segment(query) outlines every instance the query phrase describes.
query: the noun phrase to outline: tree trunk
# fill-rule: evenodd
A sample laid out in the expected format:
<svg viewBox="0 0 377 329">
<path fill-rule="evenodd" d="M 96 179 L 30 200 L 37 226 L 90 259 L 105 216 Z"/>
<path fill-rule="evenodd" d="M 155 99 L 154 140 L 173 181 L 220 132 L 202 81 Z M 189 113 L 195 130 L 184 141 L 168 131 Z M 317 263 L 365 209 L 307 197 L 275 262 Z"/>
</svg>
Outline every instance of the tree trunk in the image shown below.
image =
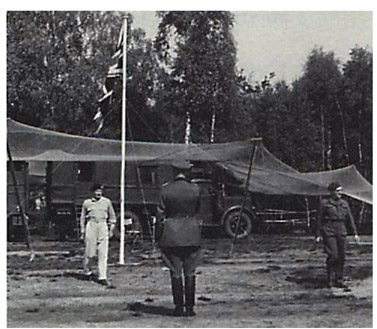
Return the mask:
<svg viewBox="0 0 377 329">
<path fill-rule="evenodd" d="M 327 170 L 331 170 L 332 168 L 332 133 L 330 128 L 329 128 L 327 136 L 328 136 L 327 144 L 326 157 L 326 166 Z"/>
<path fill-rule="evenodd" d="M 216 114 L 216 110 L 213 111 L 211 126 L 210 139 L 210 143 L 213 143 L 214 141 L 215 128 Z"/>
<path fill-rule="evenodd" d="M 359 129 L 358 138 L 358 152 L 359 164 L 362 169 L 364 169 L 363 153 L 362 140 L 363 133 L 362 116 L 363 108 L 365 103 L 364 100 L 364 94 L 362 94 L 361 97 L 361 106 L 359 107 L 358 114 Z M 365 174 L 364 170 L 362 172 L 365 176 Z"/>
<path fill-rule="evenodd" d="M 326 160 L 325 162 L 326 154 L 325 135 L 325 130 L 324 117 L 324 113 L 323 108 L 324 107 L 320 106 L 321 125 L 321 129 L 322 147 L 322 170 L 324 171 L 326 168 Z"/>
<path fill-rule="evenodd" d="M 191 143 L 191 124 L 190 113 L 188 112 L 186 112 L 186 121 L 185 138 L 185 144 L 187 144 Z"/>
<path fill-rule="evenodd" d="M 345 156 L 347 164 L 348 165 L 350 164 L 348 148 L 347 140 L 346 135 L 346 131 L 344 119 L 344 115 L 339 103 L 337 97 L 335 97 L 335 102 L 337 107 L 339 111 L 341 121 L 342 131 L 343 146 L 344 148 Z"/>
</svg>

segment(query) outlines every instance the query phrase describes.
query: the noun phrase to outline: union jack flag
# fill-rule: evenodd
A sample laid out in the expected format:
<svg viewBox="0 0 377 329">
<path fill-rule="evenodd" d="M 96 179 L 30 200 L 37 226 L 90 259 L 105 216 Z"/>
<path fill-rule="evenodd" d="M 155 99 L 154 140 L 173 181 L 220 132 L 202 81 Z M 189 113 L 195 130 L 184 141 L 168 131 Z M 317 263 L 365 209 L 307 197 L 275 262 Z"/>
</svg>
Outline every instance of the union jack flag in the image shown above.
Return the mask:
<svg viewBox="0 0 377 329">
<path fill-rule="evenodd" d="M 112 99 L 114 92 L 114 87 L 116 80 L 122 77 L 123 71 L 123 53 L 124 31 L 125 27 L 123 23 L 120 33 L 117 44 L 115 53 L 112 57 L 115 63 L 116 64 L 111 65 L 108 71 L 103 89 L 104 94 L 98 101 L 98 106 L 97 111 L 93 119 L 97 125 L 97 128 L 94 134 L 97 135 L 101 130 L 103 126 L 105 117 L 104 115 L 107 111 L 109 107 L 112 103 Z"/>
</svg>

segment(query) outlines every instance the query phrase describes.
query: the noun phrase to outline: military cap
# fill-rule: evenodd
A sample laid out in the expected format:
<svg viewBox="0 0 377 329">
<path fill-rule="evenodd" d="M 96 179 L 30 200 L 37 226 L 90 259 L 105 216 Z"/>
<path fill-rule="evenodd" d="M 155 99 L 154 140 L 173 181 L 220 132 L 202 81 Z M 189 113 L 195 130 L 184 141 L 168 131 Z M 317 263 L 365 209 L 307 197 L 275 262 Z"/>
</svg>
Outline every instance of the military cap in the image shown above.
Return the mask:
<svg viewBox="0 0 377 329">
<path fill-rule="evenodd" d="M 332 182 L 328 185 L 327 189 L 330 191 L 334 191 L 338 188 L 342 186 L 341 185 L 339 182 Z"/>
<path fill-rule="evenodd" d="M 91 188 L 92 193 L 93 192 L 99 189 L 103 190 L 103 185 L 102 185 L 98 183 L 94 183 Z"/>
<path fill-rule="evenodd" d="M 192 168 L 193 166 L 193 164 L 186 160 L 177 160 L 173 162 L 172 163 L 172 167 L 176 169 L 183 170 L 188 170 Z"/>
</svg>

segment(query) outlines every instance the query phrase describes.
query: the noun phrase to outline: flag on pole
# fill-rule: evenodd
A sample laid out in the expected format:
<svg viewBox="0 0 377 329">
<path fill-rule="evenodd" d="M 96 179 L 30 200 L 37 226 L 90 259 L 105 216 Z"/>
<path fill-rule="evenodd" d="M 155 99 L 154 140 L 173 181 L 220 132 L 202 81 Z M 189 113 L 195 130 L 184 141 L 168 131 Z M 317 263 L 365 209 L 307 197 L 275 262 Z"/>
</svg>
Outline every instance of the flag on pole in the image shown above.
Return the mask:
<svg viewBox="0 0 377 329">
<path fill-rule="evenodd" d="M 97 128 L 94 134 L 97 135 L 99 133 L 103 126 L 104 121 L 101 109 L 102 108 L 98 107 L 97 111 L 93 119 L 97 125 Z"/>
<path fill-rule="evenodd" d="M 115 63 L 111 65 L 108 71 L 103 89 L 104 94 L 98 101 L 99 106 L 95 115 L 93 119 L 96 123 L 97 127 L 95 134 L 98 134 L 102 128 L 104 124 L 104 120 L 109 108 L 112 103 L 112 100 L 114 92 L 114 88 L 116 80 L 122 77 L 123 73 L 123 47 L 124 29 L 125 27 L 123 23 L 120 33 L 116 47 L 115 53 L 112 57 Z"/>
</svg>

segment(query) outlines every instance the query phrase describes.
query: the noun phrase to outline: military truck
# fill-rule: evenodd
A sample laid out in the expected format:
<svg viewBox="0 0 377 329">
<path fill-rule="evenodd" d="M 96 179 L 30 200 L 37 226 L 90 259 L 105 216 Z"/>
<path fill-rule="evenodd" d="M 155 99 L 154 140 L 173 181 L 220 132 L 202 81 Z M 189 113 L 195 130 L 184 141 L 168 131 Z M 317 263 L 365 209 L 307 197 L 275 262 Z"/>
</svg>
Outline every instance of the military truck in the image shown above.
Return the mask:
<svg viewBox="0 0 377 329">
<path fill-rule="evenodd" d="M 47 162 L 46 176 L 48 217 L 52 218 L 61 235 L 77 235 L 82 204 L 85 199 L 91 196 L 90 187 L 95 182 L 99 182 L 105 186 L 104 194 L 111 199 L 118 214 L 120 206 L 120 162 Z M 208 163 L 196 162 L 192 170 L 190 179 L 201 187 L 201 207 L 198 215 L 203 227 L 223 227 L 225 232 L 229 236 L 234 236 L 238 216 L 243 200 L 243 192 L 241 186 L 234 180 L 226 176 L 224 171 Z M 161 187 L 173 179 L 172 167 L 167 163 L 145 163 L 141 165 L 130 162 L 126 166 L 125 206 L 126 210 L 125 217 L 132 220 L 134 227 L 141 229 L 144 235 L 150 235 L 152 231 L 151 224 L 151 219 L 156 213 Z M 249 197 L 247 199 L 238 228 L 238 237 L 246 237 L 252 230 L 254 219 L 253 206 Z"/>
<path fill-rule="evenodd" d="M 290 226 L 310 227 L 313 220 L 314 211 L 275 210 L 273 202 L 274 197 L 248 193 L 245 198 L 244 187 L 235 178 L 220 166 L 209 162 L 198 161 L 193 162 L 194 166 L 190 174 L 191 181 L 199 185 L 201 193 L 201 204 L 198 216 L 204 228 L 222 228 L 227 236 L 234 237 L 236 230 L 238 239 L 245 237 L 252 233 L 273 227 Z M 46 170 L 45 183 L 43 187 L 46 198 L 46 211 L 45 216 L 50 222 L 38 231 L 42 231 L 48 227 L 53 228 L 55 238 L 63 240 L 69 238 L 77 239 L 79 235 L 79 219 L 83 201 L 91 196 L 90 188 L 95 181 L 104 185 L 105 189 L 104 194 L 111 199 L 119 219 L 120 199 L 120 162 L 107 162 L 45 162 Z M 173 179 L 173 173 L 169 163 L 161 163 L 147 162 L 143 163 L 127 162 L 126 166 L 125 207 L 126 222 L 131 230 L 140 231 L 143 237 L 151 236 L 153 228 L 153 217 L 156 213 L 161 187 Z M 37 218 L 34 213 L 30 196 L 33 192 L 29 185 L 28 164 L 24 162 L 15 162 L 18 171 L 20 190 L 23 196 L 25 212 L 29 214 L 32 219 Z M 8 176 L 8 219 L 12 219 L 10 227 L 14 233 L 16 228 L 21 225 L 11 187 L 11 181 Z M 238 219 L 243 205 L 242 218 Z M 288 209 L 292 209 L 292 204 L 287 204 Z M 290 199 L 284 195 L 285 200 Z"/>
<path fill-rule="evenodd" d="M 268 197 L 266 202 L 266 195 L 251 194 L 245 195 L 243 186 L 224 169 L 210 162 L 198 162 L 193 162 L 194 166 L 190 174 L 191 181 L 199 185 L 201 193 L 201 204 L 198 216 L 203 227 L 222 228 L 227 236 L 234 237 L 236 230 L 238 238 L 247 237 L 252 231 L 256 232 L 275 224 L 279 227 L 285 225 L 309 228 L 314 218 L 315 211 L 306 211 L 304 207 L 299 211 L 270 209 L 273 205 L 273 197 Z M 111 199 L 118 214 L 120 206 L 120 162 L 62 162 L 58 163 L 48 162 L 46 174 L 47 180 L 47 204 L 49 211 L 48 218 L 54 218 L 55 224 L 61 235 L 77 235 L 79 230 L 79 220 L 83 200 L 91 196 L 90 187 L 95 182 L 99 182 L 105 186 L 104 194 Z M 168 163 L 159 163 L 147 162 L 143 163 L 127 162 L 126 168 L 125 205 L 126 210 L 125 215 L 127 223 L 132 223 L 133 228 L 142 232 L 145 237 L 152 234 L 152 218 L 156 213 L 161 187 L 173 179 L 173 173 L 171 167 Z M 238 220 L 242 206 L 242 218 Z M 292 204 L 287 203 L 287 207 L 292 209 Z M 284 200 L 290 199 L 285 195 Z"/>
</svg>

